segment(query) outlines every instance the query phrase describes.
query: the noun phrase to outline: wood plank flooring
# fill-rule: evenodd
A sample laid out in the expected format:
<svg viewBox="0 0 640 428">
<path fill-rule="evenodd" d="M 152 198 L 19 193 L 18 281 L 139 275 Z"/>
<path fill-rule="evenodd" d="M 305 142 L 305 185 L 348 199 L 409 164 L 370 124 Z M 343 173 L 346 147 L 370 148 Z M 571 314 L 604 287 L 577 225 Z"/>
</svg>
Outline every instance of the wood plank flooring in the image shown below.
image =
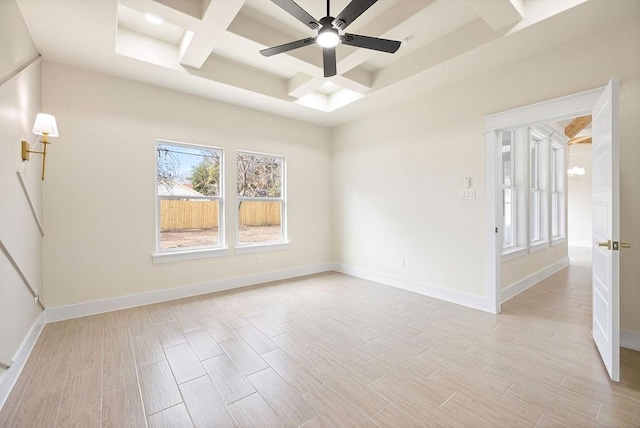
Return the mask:
<svg viewBox="0 0 640 428">
<path fill-rule="evenodd" d="M 505 303 L 502 314 L 494 315 L 337 273 L 330 273 L 157 304 L 46 325 L 0 416 L 0 427 L 234 427 L 489 427 L 510 426 L 537 427 L 640 426 L 640 353 L 622 349 L 622 383 L 610 383 L 591 338 L 590 269 L 572 265 Z"/>
</svg>

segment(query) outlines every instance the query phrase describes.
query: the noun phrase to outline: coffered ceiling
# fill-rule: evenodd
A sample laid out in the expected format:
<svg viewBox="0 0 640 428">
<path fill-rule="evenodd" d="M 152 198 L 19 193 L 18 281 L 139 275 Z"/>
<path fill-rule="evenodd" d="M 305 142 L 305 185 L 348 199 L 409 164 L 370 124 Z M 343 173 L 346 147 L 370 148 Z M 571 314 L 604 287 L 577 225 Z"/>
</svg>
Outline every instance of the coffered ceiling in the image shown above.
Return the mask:
<svg viewBox="0 0 640 428">
<path fill-rule="evenodd" d="M 337 49 L 337 76 L 323 78 L 321 47 L 313 45 L 270 57 L 259 55 L 261 49 L 317 35 L 270 0 L 18 0 L 18 4 L 38 49 L 45 59 L 75 66 L 329 126 L 334 126 L 371 112 L 390 97 L 409 96 L 414 90 L 434 89 L 539 51 L 582 37 L 598 26 L 607 26 L 624 15 L 631 6 L 610 10 L 611 0 L 380 0 L 349 26 L 349 32 L 403 41 L 397 53 L 391 54 L 339 45 Z M 326 2 L 322 0 L 297 0 L 298 4 L 317 19 L 326 15 Z M 332 0 L 331 11 L 334 17 L 348 4 L 349 0 Z M 145 14 L 161 19 L 162 23 L 150 23 Z M 597 18 L 596 22 L 585 25 L 584 20 Z M 477 60 L 484 53 L 490 60 Z"/>
</svg>

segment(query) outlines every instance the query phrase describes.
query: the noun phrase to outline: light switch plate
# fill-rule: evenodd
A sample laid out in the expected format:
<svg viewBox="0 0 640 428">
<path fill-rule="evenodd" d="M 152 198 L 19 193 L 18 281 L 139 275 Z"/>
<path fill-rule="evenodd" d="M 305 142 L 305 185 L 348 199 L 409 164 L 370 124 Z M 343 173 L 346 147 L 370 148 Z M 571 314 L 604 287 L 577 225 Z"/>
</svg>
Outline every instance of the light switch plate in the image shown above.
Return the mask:
<svg viewBox="0 0 640 428">
<path fill-rule="evenodd" d="M 475 193 L 475 189 L 463 189 L 465 190 L 460 190 L 460 194 L 459 198 L 462 199 L 475 199 L 476 195 Z"/>
</svg>

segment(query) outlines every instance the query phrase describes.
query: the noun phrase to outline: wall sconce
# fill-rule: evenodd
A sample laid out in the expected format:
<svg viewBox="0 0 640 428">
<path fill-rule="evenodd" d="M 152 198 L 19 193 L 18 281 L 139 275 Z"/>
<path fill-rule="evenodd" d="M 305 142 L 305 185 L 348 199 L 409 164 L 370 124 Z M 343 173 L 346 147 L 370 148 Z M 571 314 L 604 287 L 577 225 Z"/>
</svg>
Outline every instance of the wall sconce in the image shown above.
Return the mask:
<svg viewBox="0 0 640 428">
<path fill-rule="evenodd" d="M 48 144 L 51 144 L 48 140 L 49 137 L 58 137 L 59 135 L 55 117 L 52 115 L 38 112 L 32 132 L 43 137 L 40 141 L 43 145 L 43 151 L 33 151 L 29 149 L 29 143 L 25 141 L 21 141 L 22 147 L 22 161 L 28 161 L 30 157 L 29 153 L 41 154 L 43 155 L 42 164 L 42 172 L 41 179 L 44 180 L 45 176 L 46 153 Z"/>
</svg>

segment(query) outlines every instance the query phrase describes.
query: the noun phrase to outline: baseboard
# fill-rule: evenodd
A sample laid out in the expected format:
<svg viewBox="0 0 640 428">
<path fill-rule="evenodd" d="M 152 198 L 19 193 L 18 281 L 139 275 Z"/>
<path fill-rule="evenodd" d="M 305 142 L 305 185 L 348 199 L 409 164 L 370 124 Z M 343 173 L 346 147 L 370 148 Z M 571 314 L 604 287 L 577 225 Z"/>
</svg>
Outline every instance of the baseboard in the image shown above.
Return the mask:
<svg viewBox="0 0 640 428">
<path fill-rule="evenodd" d="M 442 300 L 454 303 L 488 312 L 491 312 L 487 298 L 483 296 L 473 295 L 441 287 L 410 279 L 373 271 L 367 269 L 351 266 L 339 264 L 334 264 L 334 270 L 345 274 L 395 287 Z"/>
<path fill-rule="evenodd" d="M 303 266 L 290 269 L 286 269 L 239 277 L 230 278 L 192 285 L 177 287 L 137 294 L 75 304 L 46 308 L 46 323 L 54 322 L 107 312 L 193 296 L 254 285 L 274 281 L 287 279 L 324 272 L 331 271 L 334 266 L 330 263 Z"/>
<path fill-rule="evenodd" d="M 2 409 L 23 368 L 45 324 L 45 312 L 43 311 L 37 317 L 15 355 L 11 366 L 0 380 L 0 410 Z"/>
<path fill-rule="evenodd" d="M 501 304 L 505 302 L 546 278 L 566 267 L 569 266 L 569 258 L 566 257 L 561 260 L 517 282 L 502 290 L 500 295 L 501 299 Z"/>
<path fill-rule="evenodd" d="M 568 241 L 568 246 L 571 247 L 577 247 L 592 248 L 592 246 L 593 246 L 591 241 L 570 241 L 572 240 Z"/>
<path fill-rule="evenodd" d="M 640 333 L 626 330 L 620 330 L 620 346 L 629 349 L 640 352 Z"/>
</svg>

